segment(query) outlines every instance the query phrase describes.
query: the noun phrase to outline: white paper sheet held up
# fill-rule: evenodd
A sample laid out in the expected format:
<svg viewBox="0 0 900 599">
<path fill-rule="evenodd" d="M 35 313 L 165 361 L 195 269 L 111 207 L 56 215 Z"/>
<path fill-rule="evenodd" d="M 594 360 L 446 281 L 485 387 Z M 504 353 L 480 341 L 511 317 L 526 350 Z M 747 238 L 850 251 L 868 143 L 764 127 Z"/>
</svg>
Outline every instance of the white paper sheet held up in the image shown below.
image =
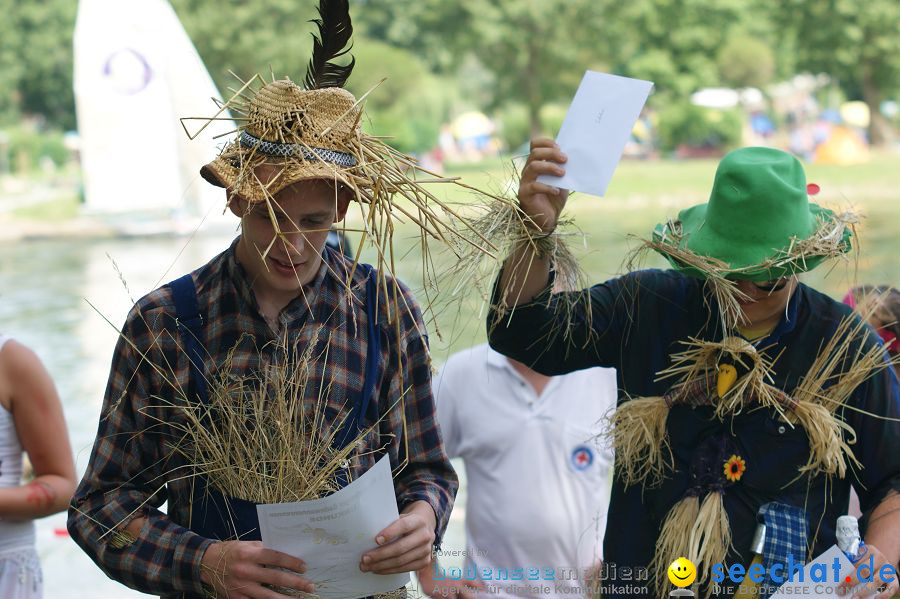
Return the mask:
<svg viewBox="0 0 900 599">
<path fill-rule="evenodd" d="M 561 188 L 600 196 L 604 195 L 631 132 L 652 87 L 652 82 L 590 71 L 586 71 L 567 113 L 556 140 L 568 159 L 564 166 L 566 173 L 563 177 L 541 175 L 537 181 Z"/>
<path fill-rule="evenodd" d="M 804 567 L 802 581 L 796 575 L 793 581 L 784 583 L 769 599 L 839 599 L 847 599 L 847 596 L 841 597 L 837 594 L 837 589 L 840 583 L 853 574 L 855 568 L 840 549 L 837 546 L 833 546 Z M 836 576 L 834 568 L 836 558 L 841 566 Z M 783 575 L 786 579 L 790 573 L 784 572 Z M 825 582 L 821 582 L 824 575 Z M 815 566 L 816 571 L 812 572 Z"/>
<path fill-rule="evenodd" d="M 316 584 L 316 594 L 328 599 L 353 599 L 401 588 L 410 581 L 409 574 L 379 575 L 358 570 L 363 553 L 376 547 L 374 540 L 377 533 L 396 520 L 399 516 L 391 475 L 389 459 L 386 455 L 364 474 L 344 488 L 325 498 L 300 502 L 262 505 L 257 506 L 263 545 L 303 559 L 307 566 L 306 576 Z"/>
</svg>

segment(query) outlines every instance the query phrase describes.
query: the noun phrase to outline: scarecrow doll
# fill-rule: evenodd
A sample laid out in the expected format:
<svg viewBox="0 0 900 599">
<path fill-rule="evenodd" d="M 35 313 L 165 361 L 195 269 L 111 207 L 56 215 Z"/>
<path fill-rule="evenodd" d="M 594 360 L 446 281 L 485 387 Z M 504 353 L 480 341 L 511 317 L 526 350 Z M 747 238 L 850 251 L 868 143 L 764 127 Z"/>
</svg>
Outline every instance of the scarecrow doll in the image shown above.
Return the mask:
<svg viewBox="0 0 900 599">
<path fill-rule="evenodd" d="M 676 219 L 657 226 L 627 263 L 648 250 L 663 254 L 672 268 L 638 270 L 579 291 L 552 292 L 557 273 L 571 271 L 554 249 L 564 235 L 557 226 L 568 192 L 537 182 L 537 175 L 564 173 L 565 156 L 552 140 L 536 139 L 521 177 L 518 198 L 526 233 L 507 259 L 494 289 L 488 324 L 491 346 L 549 376 L 600 365 L 617 368 L 620 396 L 609 434 L 615 453 L 615 476 L 604 546 L 604 558 L 618 567 L 650 571 L 645 597 L 667 596 L 666 568 L 680 556 L 696 565 L 698 594 L 732 597 L 737 585 L 710 585 L 710 568 L 716 564 L 749 566 L 758 513 L 767 527 L 763 560 L 767 573 L 773 564 L 803 563 L 834 544 L 836 518 L 846 513 L 851 484 L 862 499 L 864 539 L 877 564 L 897 564 L 900 546 L 900 386 L 878 336 L 849 308 L 800 282 L 797 276 L 849 251 L 856 214 L 838 214 L 812 203 L 803 167 L 793 156 L 772 148 L 741 148 L 726 155 L 718 166 L 708 202 L 681 211 Z M 896 581 L 877 596 L 886 599 L 897 589 Z M 780 586 L 770 578 L 767 588 Z"/>
<path fill-rule="evenodd" d="M 358 565 L 362 571 L 383 574 L 413 571 L 426 565 L 447 524 L 458 481 L 445 453 L 435 422 L 428 341 L 420 307 L 410 290 L 392 275 L 394 219 L 416 224 L 423 237 L 455 244 L 464 242 L 449 210 L 419 181 L 436 177 L 418 172 L 416 162 L 362 131 L 362 102 L 342 87 L 354 64 L 348 55 L 352 30 L 347 0 L 321 0 L 312 58 L 302 82 L 256 76 L 246 81 L 207 123 L 229 109 L 241 125 L 236 135 L 201 172 L 204 180 L 223 188 L 228 209 L 240 220 L 240 235 L 222 253 L 198 269 L 144 296 L 130 311 L 116 347 L 97 436 L 87 471 L 70 506 L 69 529 L 73 538 L 109 576 L 133 588 L 167 597 L 275 597 L 313 591 L 324 582 L 305 578 L 303 560 L 260 546 L 255 504 L 318 498 L 339 488 L 389 455 L 401 517 L 380 533 Z M 326 246 L 329 229 L 351 210 L 359 210 L 360 247 L 354 259 Z M 365 246 L 375 247 L 376 266 L 358 261 Z"/>
</svg>

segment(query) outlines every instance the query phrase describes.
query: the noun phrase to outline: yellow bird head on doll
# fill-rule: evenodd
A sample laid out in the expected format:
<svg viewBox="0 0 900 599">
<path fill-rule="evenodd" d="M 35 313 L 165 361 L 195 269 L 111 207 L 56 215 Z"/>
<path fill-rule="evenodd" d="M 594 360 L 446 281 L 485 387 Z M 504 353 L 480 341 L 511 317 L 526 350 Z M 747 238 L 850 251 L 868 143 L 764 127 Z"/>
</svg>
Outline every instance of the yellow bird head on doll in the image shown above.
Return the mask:
<svg viewBox="0 0 900 599">
<path fill-rule="evenodd" d="M 716 362 L 716 393 L 721 400 L 735 385 L 739 379 L 755 371 L 755 365 L 760 361 L 756 349 L 749 341 L 739 337 L 726 337 L 721 343 Z"/>
</svg>

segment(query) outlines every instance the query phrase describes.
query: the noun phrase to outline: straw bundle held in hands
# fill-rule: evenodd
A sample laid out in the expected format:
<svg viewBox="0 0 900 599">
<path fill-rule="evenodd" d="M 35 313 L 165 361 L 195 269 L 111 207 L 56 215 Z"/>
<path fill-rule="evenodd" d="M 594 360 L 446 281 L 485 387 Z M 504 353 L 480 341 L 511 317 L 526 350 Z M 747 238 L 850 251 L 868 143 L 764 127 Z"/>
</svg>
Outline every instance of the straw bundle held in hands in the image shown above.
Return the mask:
<svg viewBox="0 0 900 599">
<path fill-rule="evenodd" d="M 226 495 L 258 503 L 277 503 L 316 499 L 338 490 L 335 476 L 342 469 L 349 473 L 349 462 L 358 448 L 355 441 L 338 450 L 333 447 L 342 422 L 327 424 L 324 419 L 327 397 L 321 395 L 312 406 L 303 401 L 312 368 L 326 368 L 328 357 L 312 355 L 316 337 L 303 352 L 297 347 L 279 347 L 272 353 L 275 357 L 258 372 L 247 376 L 234 376 L 229 361 L 219 366 L 220 374 L 209 381 L 209 405 L 185 402 L 172 407 L 181 417 L 174 418 L 173 427 L 180 440 L 175 447 L 192 466 L 196 474 L 206 477 L 212 487 Z M 323 393 L 327 393 L 328 385 L 323 385 Z M 357 439 L 365 437 L 365 430 Z"/>
</svg>

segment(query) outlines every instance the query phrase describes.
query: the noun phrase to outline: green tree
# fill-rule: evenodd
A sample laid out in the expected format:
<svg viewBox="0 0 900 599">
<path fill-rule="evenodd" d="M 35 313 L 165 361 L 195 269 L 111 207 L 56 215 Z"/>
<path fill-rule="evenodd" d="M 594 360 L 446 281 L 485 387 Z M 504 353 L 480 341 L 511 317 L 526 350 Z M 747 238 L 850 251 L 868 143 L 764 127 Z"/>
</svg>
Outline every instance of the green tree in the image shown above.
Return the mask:
<svg viewBox="0 0 900 599">
<path fill-rule="evenodd" d="M 783 0 L 776 15 L 784 36 L 794 39 L 797 67 L 815 72 L 825 72 L 835 77 L 848 96 L 857 90 L 869 108 L 871 116 L 869 131 L 870 140 L 873 145 L 881 145 L 887 140 L 888 124 L 880 112 L 881 102 L 900 89 L 900 4 L 894 0 L 870 0 L 866 2 L 850 0 Z"/>
<path fill-rule="evenodd" d="M 246 3 L 242 0 L 170 0 L 180 19 L 221 93 L 227 96 L 227 89 L 239 84 L 230 71 L 245 80 L 258 73 L 270 79 L 270 70 L 278 78 L 289 77 L 295 81 L 301 81 L 306 71 L 306 65 L 310 55 L 313 26 L 310 22 L 316 15 L 314 2 L 290 0 L 264 0 Z"/>
<path fill-rule="evenodd" d="M 393 136 L 390 143 L 403 152 L 421 152 L 433 147 L 437 139 L 440 125 L 447 119 L 454 86 L 447 84 L 431 73 L 419 59 L 410 52 L 373 40 L 360 40 L 355 51 L 356 65 L 346 87 L 359 98 L 371 91 L 365 100 L 369 121 L 363 125 L 375 135 Z"/>
<path fill-rule="evenodd" d="M 0 37 L 0 118 L 9 123 L 24 114 L 44 116 L 49 126 L 69 129 L 75 126 L 73 83 L 72 43 L 77 4 L 69 0 L 48 0 L 41 2 L 18 2 L 14 0 L 0 0 L 0 9 L 3 15 L 3 33 Z"/>
<path fill-rule="evenodd" d="M 736 35 L 727 41 L 718 54 L 717 61 L 718 68 L 723 82 L 734 87 L 755 87 L 760 88 L 771 82 L 775 71 L 775 58 L 774 53 L 768 44 L 756 38 L 745 35 Z"/>
<path fill-rule="evenodd" d="M 536 135 L 541 129 L 540 110 L 545 103 L 571 96 L 586 68 L 604 68 L 609 53 L 599 26 L 602 16 L 602 3 L 594 0 L 522 0 L 499 2 L 495 0 L 463 0 L 455 3 L 442 0 L 358 0 L 366 9 L 363 19 L 371 35 L 379 35 L 422 56 L 435 68 L 458 76 L 460 67 L 465 66 L 468 58 L 475 57 L 490 75 L 487 108 L 499 108 L 509 102 L 521 102 L 527 107 L 530 132 Z"/>
<path fill-rule="evenodd" d="M 615 63 L 621 71 L 631 76 L 652 80 L 655 84 L 654 101 L 660 105 L 685 99 L 693 92 L 702 87 L 723 85 L 717 58 L 732 37 L 750 31 L 765 31 L 767 24 L 755 9 L 755 3 L 742 0 L 646 0 L 639 2 L 618 2 L 610 0 L 605 20 L 616 25 L 605 30 L 612 38 L 616 56 Z"/>
<path fill-rule="evenodd" d="M 460 51 L 471 41 L 468 28 L 470 12 L 464 7 L 469 0 L 449 2 L 445 0 L 351 0 L 351 11 L 353 15 L 355 31 L 371 39 L 379 40 L 411 52 L 431 70 L 441 74 L 455 74 L 461 55 Z"/>
</svg>

